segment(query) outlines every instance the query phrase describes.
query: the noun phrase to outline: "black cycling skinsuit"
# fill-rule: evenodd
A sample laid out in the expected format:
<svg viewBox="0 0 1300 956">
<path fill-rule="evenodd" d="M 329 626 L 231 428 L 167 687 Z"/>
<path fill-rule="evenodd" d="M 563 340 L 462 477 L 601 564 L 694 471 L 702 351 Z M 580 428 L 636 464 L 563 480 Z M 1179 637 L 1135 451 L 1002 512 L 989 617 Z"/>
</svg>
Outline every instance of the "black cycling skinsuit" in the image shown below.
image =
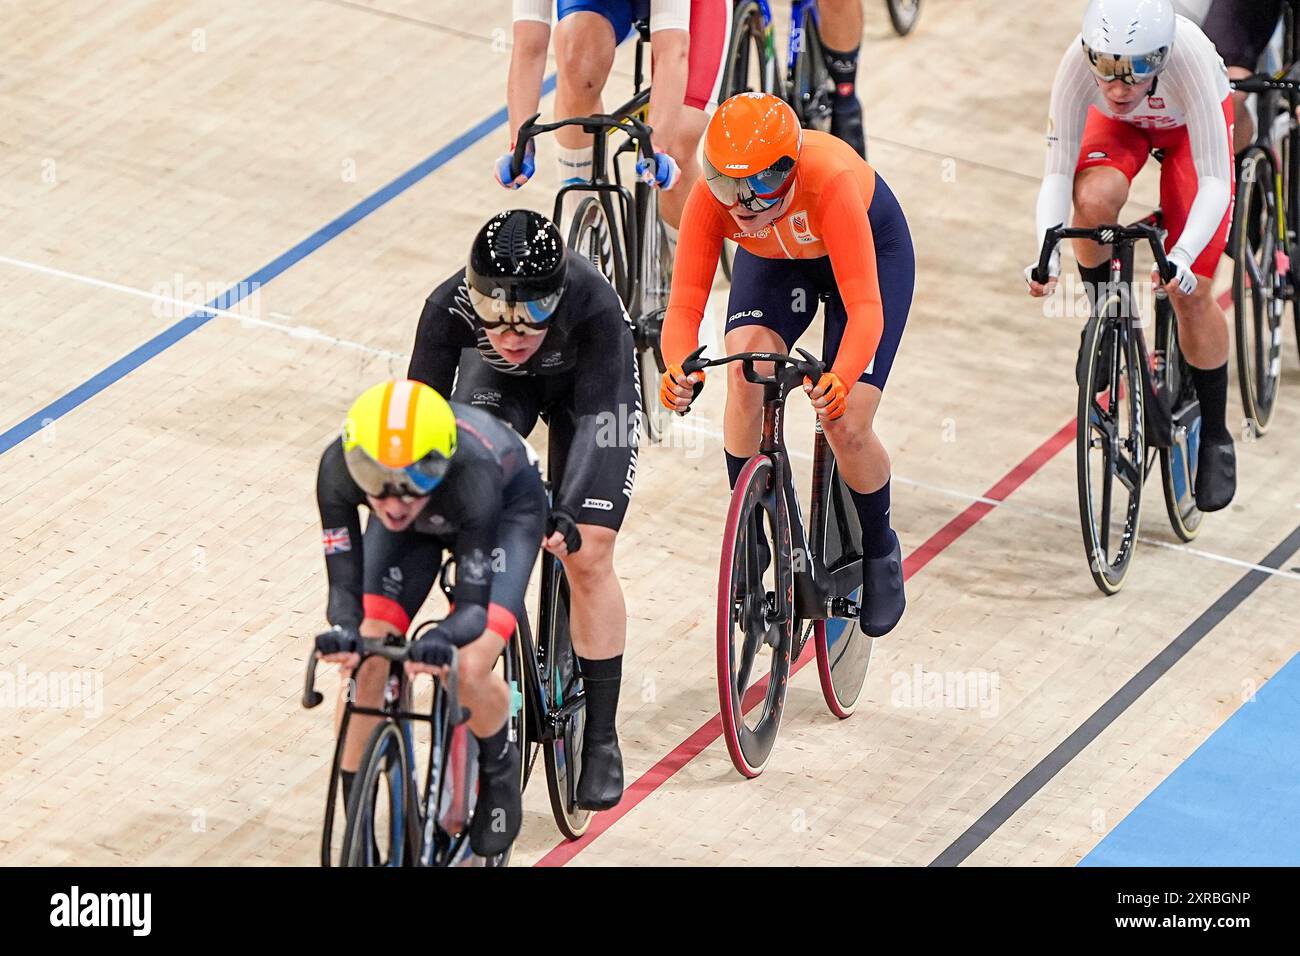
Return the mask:
<svg viewBox="0 0 1300 956">
<path fill-rule="evenodd" d="M 1214 44 L 1226 66 L 1243 68 L 1254 71 L 1276 28 L 1282 13 L 1282 0 L 1213 0 L 1202 26 L 1203 31 Z"/>
<path fill-rule="evenodd" d="M 452 402 L 457 424 L 457 447 L 447 473 L 412 526 L 403 532 L 390 532 L 372 515 L 361 538 L 359 510 L 368 501 L 347 470 L 340 437 L 324 450 L 318 472 L 317 497 L 323 530 L 329 594 L 327 617 L 332 625 L 355 628 L 364 617 L 387 619 L 404 633 L 430 591 L 440 566 L 443 546 L 450 546 L 456 555 L 455 608 L 438 631 L 455 645 L 476 639 L 486 625 L 507 639 L 513 630 L 513 619 L 524 615 L 524 596 L 545 528 L 547 505 L 545 491 L 532 451 L 512 430 L 485 411 Z"/>
<path fill-rule="evenodd" d="M 463 272 L 458 272 L 437 287 L 425 301 L 407 377 L 424 382 L 445 395 L 454 385 L 453 400 L 488 410 L 508 423 L 521 435 L 529 435 L 540 415 L 549 426 L 548 464 L 554 485 L 553 510 L 566 512 L 573 520 L 618 530 L 626 513 L 635 477 L 641 411 L 638 369 L 630 324 L 616 292 L 593 265 L 577 256 L 569 258 L 566 289 L 539 351 L 523 365 L 510 364 L 493 350 L 470 302 Z"/>
</svg>

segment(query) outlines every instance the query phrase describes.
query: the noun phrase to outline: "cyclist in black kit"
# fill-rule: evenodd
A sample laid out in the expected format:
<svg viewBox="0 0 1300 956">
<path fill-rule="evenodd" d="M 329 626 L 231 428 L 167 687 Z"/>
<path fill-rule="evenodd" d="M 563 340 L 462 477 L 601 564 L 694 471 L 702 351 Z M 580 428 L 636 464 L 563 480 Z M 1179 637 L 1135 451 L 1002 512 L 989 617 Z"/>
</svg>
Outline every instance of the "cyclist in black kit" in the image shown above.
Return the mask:
<svg viewBox="0 0 1300 956">
<path fill-rule="evenodd" d="M 358 665 L 358 638 L 405 634 L 438 575 L 444 546 L 455 550 L 454 609 L 438 627 L 424 632 L 412 647 L 408 671 L 445 673 L 454 646 L 459 648 L 460 699 L 470 712 L 468 724 L 480 743 L 480 799 L 486 811 L 474 814 L 470 835 L 472 849 L 483 857 L 505 852 L 519 831 L 522 814 L 519 789 L 520 754 L 508 734 L 510 691 L 492 667 L 524 611 L 525 592 L 544 532 L 547 506 L 544 487 L 531 448 L 509 428 L 485 411 L 447 402 L 424 383 L 406 380 L 382 383 L 366 391 L 351 408 L 342 434 L 325 449 L 320 462 L 317 487 L 329 587 L 327 617 L 333 628 L 315 639 L 319 655 L 352 671 Z M 375 718 L 355 716 L 344 746 L 342 769 L 345 800 Z M 373 658 L 356 675 L 356 703 L 377 708 L 382 696 L 386 663 Z M 359 508 L 372 510 L 363 535 L 360 527 Z"/>
<path fill-rule="evenodd" d="M 511 210 L 493 217 L 476 235 L 467 264 L 435 289 L 423 307 L 408 375 L 442 392 L 454 386 L 453 400 L 491 411 L 527 437 L 540 417 L 549 425 L 549 470 L 554 484 L 546 548 L 563 561 L 570 584 L 572 639 L 584 681 L 587 718 L 577 804 L 586 809 L 609 809 L 622 798 L 623 774 L 615 724 L 626 632 L 626 604 L 612 563 L 615 541 L 629 503 L 635 475 L 641 411 L 638 371 L 630 324 L 616 293 L 594 266 L 579 258 L 569 259 L 558 229 L 535 211 Z"/>
<path fill-rule="evenodd" d="M 1227 69 L 1230 80 L 1243 79 L 1254 74 L 1282 15 L 1282 0 L 1213 0 L 1203 22 L 1203 31 L 1214 44 Z M 1234 113 L 1233 151 L 1239 153 L 1253 141 L 1255 133 L 1254 119 L 1246 107 L 1249 94 L 1233 91 Z"/>
</svg>

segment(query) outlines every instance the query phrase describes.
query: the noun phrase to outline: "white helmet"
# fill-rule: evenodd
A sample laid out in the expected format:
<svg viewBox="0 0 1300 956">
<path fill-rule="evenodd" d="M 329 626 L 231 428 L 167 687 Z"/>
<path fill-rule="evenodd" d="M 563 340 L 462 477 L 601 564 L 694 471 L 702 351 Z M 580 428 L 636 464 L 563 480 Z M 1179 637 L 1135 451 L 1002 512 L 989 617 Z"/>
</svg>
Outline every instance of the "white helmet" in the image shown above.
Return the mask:
<svg viewBox="0 0 1300 956">
<path fill-rule="evenodd" d="M 1084 16 L 1082 28 L 1082 44 L 1095 74 L 1105 82 L 1120 80 L 1129 85 L 1144 84 L 1156 76 L 1166 65 L 1174 42 L 1176 26 L 1176 12 L 1170 0 L 1091 0 Z"/>
</svg>

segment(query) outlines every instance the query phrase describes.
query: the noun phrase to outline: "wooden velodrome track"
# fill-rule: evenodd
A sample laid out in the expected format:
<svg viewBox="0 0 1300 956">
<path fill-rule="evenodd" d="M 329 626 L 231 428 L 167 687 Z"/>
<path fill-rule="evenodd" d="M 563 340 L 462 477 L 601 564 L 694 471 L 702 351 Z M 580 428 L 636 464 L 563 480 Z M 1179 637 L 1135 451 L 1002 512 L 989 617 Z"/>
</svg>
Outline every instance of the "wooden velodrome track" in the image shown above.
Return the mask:
<svg viewBox="0 0 1300 956">
<path fill-rule="evenodd" d="M 516 202 L 548 211 L 556 180 L 546 148 L 533 184 L 509 197 L 490 181 L 491 160 L 501 151 L 510 3 L 439 0 L 298 0 L 279 2 L 75 2 L 10 5 L 0 104 L 0 335 L 0 429 L 0 673 L 86 673 L 102 683 L 102 707 L 9 706 L 0 743 L 0 864 L 314 864 L 331 742 L 330 707 L 306 712 L 298 705 L 306 640 L 322 626 L 325 589 L 313 492 L 317 456 L 362 387 L 403 371 L 423 296 L 459 264 L 473 232 L 489 214 Z M 630 789 L 622 807 L 598 818 L 595 838 L 561 849 L 540 781 L 530 788 L 515 864 L 1076 863 L 1297 650 L 1300 374 L 1288 315 L 1282 400 L 1269 436 L 1239 445 L 1241 485 L 1231 510 L 1209 517 L 1194 548 L 1174 545 L 1155 483 L 1149 483 L 1142 543 L 1125 591 L 1107 600 L 1091 584 L 1078 538 L 1072 434 L 1078 320 L 1049 315 L 1023 292 L 1050 79 L 1084 5 L 1076 0 L 1023 4 L 929 0 L 915 36 L 893 38 L 881 4 L 868 0 L 860 82 L 875 162 L 909 213 L 920 261 L 916 304 L 878 423 L 896 467 L 893 517 L 908 557 L 910 610 L 898 630 L 879 642 L 857 716 L 839 723 L 826 712 L 812 666 L 795 676 L 780 741 L 764 776 L 743 782 L 718 739 L 712 629 L 718 540 L 728 493 L 718 436 L 723 388 L 713 382 L 668 447 L 645 449 L 617 560 L 632 616 L 620 724 Z M 1124 708 L 1111 699 L 1181 634 L 1185 651 Z M 964 702 L 920 694 L 928 674 L 976 680 L 986 693 Z M 261 286 L 217 317 L 195 310 L 246 279 Z M 810 450 L 811 414 L 796 395 L 788 429 L 792 448 Z M 1156 197 L 1150 170 L 1135 187 L 1134 218 Z M 610 90 L 630 88 L 630 49 L 622 49 Z M 726 303 L 721 279 L 712 304 L 715 330 Z"/>
</svg>

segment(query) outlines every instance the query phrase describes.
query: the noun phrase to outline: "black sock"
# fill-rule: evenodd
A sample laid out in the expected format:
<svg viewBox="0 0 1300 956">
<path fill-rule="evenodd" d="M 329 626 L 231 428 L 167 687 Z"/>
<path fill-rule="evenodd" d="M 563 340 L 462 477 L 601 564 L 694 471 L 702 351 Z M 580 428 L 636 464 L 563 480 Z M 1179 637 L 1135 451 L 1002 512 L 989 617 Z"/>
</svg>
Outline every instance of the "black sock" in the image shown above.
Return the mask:
<svg viewBox="0 0 1300 956">
<path fill-rule="evenodd" d="M 1200 403 L 1202 439 L 1218 444 L 1232 440 L 1226 425 L 1226 409 L 1228 385 L 1227 363 L 1213 369 L 1201 369 L 1189 366 L 1197 397 Z"/>
<path fill-rule="evenodd" d="M 864 557 L 869 559 L 888 556 L 894 548 L 894 537 L 891 533 L 889 517 L 890 503 L 890 483 L 888 479 L 881 488 L 873 492 L 861 493 L 849 488 L 862 528 L 862 544 Z"/>
<path fill-rule="evenodd" d="M 856 47 L 850 51 L 844 52 L 832 50 L 828 47 L 823 46 L 828 70 L 836 85 L 837 95 L 846 97 L 854 95 L 855 84 L 859 51 L 860 47 Z"/>
<path fill-rule="evenodd" d="M 609 659 L 593 660 L 581 657 L 577 659 L 583 682 L 586 705 L 586 735 L 593 740 L 612 740 L 616 735 L 615 723 L 622 673 L 621 669 L 623 654 Z"/>
<path fill-rule="evenodd" d="M 509 719 L 507 719 L 499 729 L 486 737 L 476 737 L 479 747 L 479 755 L 480 771 L 488 773 L 497 769 L 504 763 L 509 751 Z"/>
<path fill-rule="evenodd" d="M 341 770 L 340 775 L 342 786 L 343 801 L 346 809 L 349 800 L 356 772 L 352 771 Z"/>
<path fill-rule="evenodd" d="M 1098 298 L 1104 298 L 1105 288 L 1110 281 L 1110 267 L 1107 262 L 1095 267 L 1077 266 L 1084 285 L 1084 290 L 1089 302 L 1090 314 L 1096 316 L 1098 307 Z"/>
<path fill-rule="evenodd" d="M 733 455 L 724 449 L 724 452 L 729 479 L 729 486 L 734 489 L 737 480 L 748 458 Z"/>
</svg>

